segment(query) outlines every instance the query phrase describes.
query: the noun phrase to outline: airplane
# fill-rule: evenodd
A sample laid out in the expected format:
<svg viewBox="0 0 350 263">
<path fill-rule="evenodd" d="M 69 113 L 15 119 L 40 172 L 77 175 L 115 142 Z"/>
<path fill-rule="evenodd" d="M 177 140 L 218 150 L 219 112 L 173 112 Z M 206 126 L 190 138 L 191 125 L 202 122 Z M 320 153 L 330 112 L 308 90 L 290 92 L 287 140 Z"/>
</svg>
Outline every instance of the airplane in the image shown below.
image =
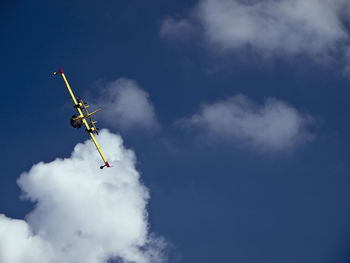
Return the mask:
<svg viewBox="0 0 350 263">
<path fill-rule="evenodd" d="M 91 118 L 92 115 L 101 110 L 102 109 L 99 109 L 90 113 L 89 113 L 87 109 L 89 106 L 86 102 L 85 103 L 79 95 L 78 99 L 76 99 L 70 86 L 61 67 L 60 69 L 59 67 L 59 71 L 52 74 L 55 76 L 61 74 L 62 77 L 73 100 L 74 104 L 74 108 L 78 110 L 78 115 L 73 115 L 70 120 L 70 124 L 75 128 L 81 128 L 84 124 L 86 128 L 85 130 L 88 132 L 105 164 L 99 167 L 102 169 L 105 167 L 111 167 L 103 154 L 101 149 L 98 144 L 95 138 L 94 133 L 98 136 L 98 129 L 95 125 L 96 121 L 93 121 Z"/>
</svg>

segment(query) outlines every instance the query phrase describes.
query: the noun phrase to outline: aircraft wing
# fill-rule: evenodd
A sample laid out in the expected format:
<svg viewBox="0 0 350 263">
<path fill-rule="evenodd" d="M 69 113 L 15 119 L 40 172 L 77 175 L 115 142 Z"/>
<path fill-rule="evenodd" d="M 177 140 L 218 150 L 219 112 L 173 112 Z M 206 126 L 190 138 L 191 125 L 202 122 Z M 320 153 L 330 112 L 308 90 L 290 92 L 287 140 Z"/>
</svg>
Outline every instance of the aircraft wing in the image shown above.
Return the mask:
<svg viewBox="0 0 350 263">
<path fill-rule="evenodd" d="M 84 102 L 83 104 L 82 100 L 77 101 L 71 88 L 61 68 L 59 68 L 59 71 L 54 73 L 55 76 L 59 73 L 60 73 L 65 83 L 74 103 L 74 108 L 76 108 L 79 113 L 79 116 L 76 116 L 82 118 L 82 120 L 86 128 L 86 130 L 89 134 L 95 145 L 99 153 L 105 164 L 99 168 L 101 168 L 101 169 L 106 166 L 106 167 L 110 167 L 110 166 L 97 142 L 93 133 L 98 131 L 97 130 L 93 122 L 91 120 L 92 125 L 92 128 L 86 120 L 85 117 L 88 117 L 91 121 L 90 116 L 97 111 L 94 112 L 85 116 L 84 115 L 82 111 L 82 107 L 86 112 L 86 107 L 84 107 Z"/>
</svg>

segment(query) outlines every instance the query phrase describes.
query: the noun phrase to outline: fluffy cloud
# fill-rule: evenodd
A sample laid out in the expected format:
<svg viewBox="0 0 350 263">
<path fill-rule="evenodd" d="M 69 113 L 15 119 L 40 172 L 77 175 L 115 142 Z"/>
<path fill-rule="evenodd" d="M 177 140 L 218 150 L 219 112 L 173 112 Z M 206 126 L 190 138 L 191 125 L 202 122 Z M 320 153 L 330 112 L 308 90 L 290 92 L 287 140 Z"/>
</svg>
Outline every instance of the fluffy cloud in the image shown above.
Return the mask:
<svg viewBox="0 0 350 263">
<path fill-rule="evenodd" d="M 99 140 L 108 160 L 113 167 L 100 170 L 101 159 L 92 142 L 88 141 L 75 147 L 71 157 L 66 159 L 57 159 L 49 163 L 39 163 L 33 166 L 30 171 L 22 174 L 17 182 L 25 194 L 23 196 L 36 204 L 34 210 L 23 220 L 16 220 L 0 215 L 0 262 L 23 263 L 73 263 L 77 262 L 96 263 L 104 263 L 110 258 L 117 258 L 123 262 L 150 263 L 162 261 L 162 249 L 165 243 L 162 239 L 153 237 L 148 231 L 146 204 L 149 198 L 148 190 L 140 182 L 139 175 L 135 168 L 135 157 L 133 152 L 124 148 L 120 137 L 102 129 Z"/>
<path fill-rule="evenodd" d="M 233 52 L 244 49 L 252 50 L 265 57 L 278 56 L 289 56 L 306 55 L 318 60 L 326 61 L 338 52 L 342 53 L 347 52 L 350 46 L 349 39 L 349 32 L 346 27 L 346 22 L 349 22 L 349 10 L 350 2 L 346 0 L 270 0 L 263 1 L 249 0 L 200 0 L 193 10 L 193 16 L 187 19 L 187 23 L 193 23 L 201 26 L 204 38 L 218 50 L 225 52 Z M 184 18 L 178 22 L 185 25 Z M 168 35 L 171 35 L 173 30 L 167 30 Z M 176 28 L 174 20 L 171 28 Z M 161 34 L 165 34 L 163 26 Z"/>
<path fill-rule="evenodd" d="M 138 128 L 142 128 L 151 131 L 158 130 L 160 126 L 157 121 L 154 108 L 149 99 L 149 95 L 147 92 L 140 88 L 136 81 L 124 78 L 121 78 L 113 82 L 107 83 L 106 87 L 101 90 L 100 96 L 96 99 L 94 104 L 101 106 L 103 110 L 100 114 L 104 121 L 116 128 L 127 130 Z"/>
<path fill-rule="evenodd" d="M 300 114 L 296 109 L 285 103 L 272 98 L 267 99 L 264 105 L 259 106 L 243 95 L 237 95 L 226 100 L 202 106 L 200 112 L 187 119 L 182 119 L 179 123 L 188 128 L 198 128 L 203 131 L 206 135 L 215 140 L 222 140 L 237 143 L 247 144 L 261 150 L 283 150 L 290 149 L 302 142 L 310 140 L 313 136 L 307 131 L 306 126 L 310 124 L 311 118 Z"/>
</svg>

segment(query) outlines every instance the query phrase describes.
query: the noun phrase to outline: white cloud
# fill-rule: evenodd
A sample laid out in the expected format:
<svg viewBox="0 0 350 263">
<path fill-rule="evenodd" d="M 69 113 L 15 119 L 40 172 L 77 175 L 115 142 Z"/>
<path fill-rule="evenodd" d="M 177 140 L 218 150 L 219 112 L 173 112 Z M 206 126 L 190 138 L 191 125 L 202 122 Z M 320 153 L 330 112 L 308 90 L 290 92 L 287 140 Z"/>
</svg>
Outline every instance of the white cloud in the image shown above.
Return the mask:
<svg viewBox="0 0 350 263">
<path fill-rule="evenodd" d="M 201 25 L 204 38 L 217 50 L 227 53 L 250 49 L 265 57 L 306 55 L 318 61 L 326 61 L 332 58 L 342 59 L 342 55 L 336 56 L 337 52 L 344 53 L 350 47 L 348 30 L 345 23 L 350 21 L 349 16 L 350 4 L 349 0 L 267 0 L 263 1 L 249 0 L 200 0 L 193 10 L 194 15 L 188 19 L 194 23 Z M 181 19 L 178 23 L 183 23 Z"/>
<path fill-rule="evenodd" d="M 124 130 L 128 130 L 138 128 L 142 128 L 150 131 L 154 131 L 158 130 L 160 126 L 157 121 L 155 111 L 153 105 L 149 99 L 149 95 L 147 92 L 140 88 L 136 81 L 124 78 L 121 78 L 113 82 L 107 83 L 106 87 L 102 89 L 99 97 L 94 102 L 103 109 L 99 114 L 103 119 L 106 122 L 114 127 Z"/>
<path fill-rule="evenodd" d="M 243 95 L 238 95 L 228 99 L 211 104 L 203 105 L 200 112 L 187 119 L 182 119 L 179 123 L 188 128 L 198 128 L 212 139 L 247 144 L 255 148 L 262 150 L 285 150 L 290 149 L 303 142 L 310 140 L 313 136 L 307 131 L 306 126 L 310 124 L 311 118 L 300 114 L 297 110 L 286 103 L 273 98 L 267 99 L 264 105 L 259 106 Z"/>
<path fill-rule="evenodd" d="M 106 130 L 102 130 L 98 139 L 107 158 L 113 167 L 100 170 L 101 159 L 92 142 L 88 141 L 75 147 L 71 157 L 66 159 L 57 159 L 49 163 L 39 163 L 33 166 L 30 171 L 22 174 L 18 181 L 25 197 L 36 203 L 34 210 L 23 220 L 16 220 L 0 215 L 0 262 L 23 263 L 74 263 L 78 262 L 93 263 L 104 263 L 110 258 L 118 258 L 125 262 L 148 263 L 162 261 L 162 253 L 165 243 L 162 239 L 152 236 L 149 231 L 146 207 L 149 197 L 148 189 L 140 182 L 139 175 L 135 168 L 135 157 L 133 152 L 124 148 L 120 137 L 110 133 Z"/>
</svg>

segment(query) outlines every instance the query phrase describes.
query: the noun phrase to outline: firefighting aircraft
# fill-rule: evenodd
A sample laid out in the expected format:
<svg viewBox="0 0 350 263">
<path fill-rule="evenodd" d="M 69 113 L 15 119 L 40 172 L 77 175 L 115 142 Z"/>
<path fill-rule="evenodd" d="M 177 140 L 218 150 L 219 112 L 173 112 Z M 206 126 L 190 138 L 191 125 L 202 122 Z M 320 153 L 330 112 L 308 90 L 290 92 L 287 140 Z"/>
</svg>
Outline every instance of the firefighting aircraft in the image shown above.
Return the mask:
<svg viewBox="0 0 350 263">
<path fill-rule="evenodd" d="M 60 67 L 58 72 L 54 72 L 53 75 L 55 76 L 60 73 L 62 77 L 74 102 L 74 106 L 73 107 L 77 109 L 78 113 L 78 115 L 74 115 L 72 116 L 70 121 L 71 125 L 75 128 L 81 128 L 83 124 L 85 125 L 86 129 L 85 129 L 90 135 L 97 149 L 105 164 L 99 167 L 102 169 L 105 167 L 110 167 L 109 163 L 108 162 L 102 152 L 95 138 L 94 133 L 98 136 L 98 130 L 95 125 L 96 121 L 92 121 L 91 116 L 92 115 L 97 112 L 101 110 L 99 109 L 93 112 L 89 113 L 87 109 L 88 107 L 87 103 L 83 101 L 81 97 L 78 97 L 78 102 L 76 99 L 64 74 L 62 69 Z"/>
</svg>

